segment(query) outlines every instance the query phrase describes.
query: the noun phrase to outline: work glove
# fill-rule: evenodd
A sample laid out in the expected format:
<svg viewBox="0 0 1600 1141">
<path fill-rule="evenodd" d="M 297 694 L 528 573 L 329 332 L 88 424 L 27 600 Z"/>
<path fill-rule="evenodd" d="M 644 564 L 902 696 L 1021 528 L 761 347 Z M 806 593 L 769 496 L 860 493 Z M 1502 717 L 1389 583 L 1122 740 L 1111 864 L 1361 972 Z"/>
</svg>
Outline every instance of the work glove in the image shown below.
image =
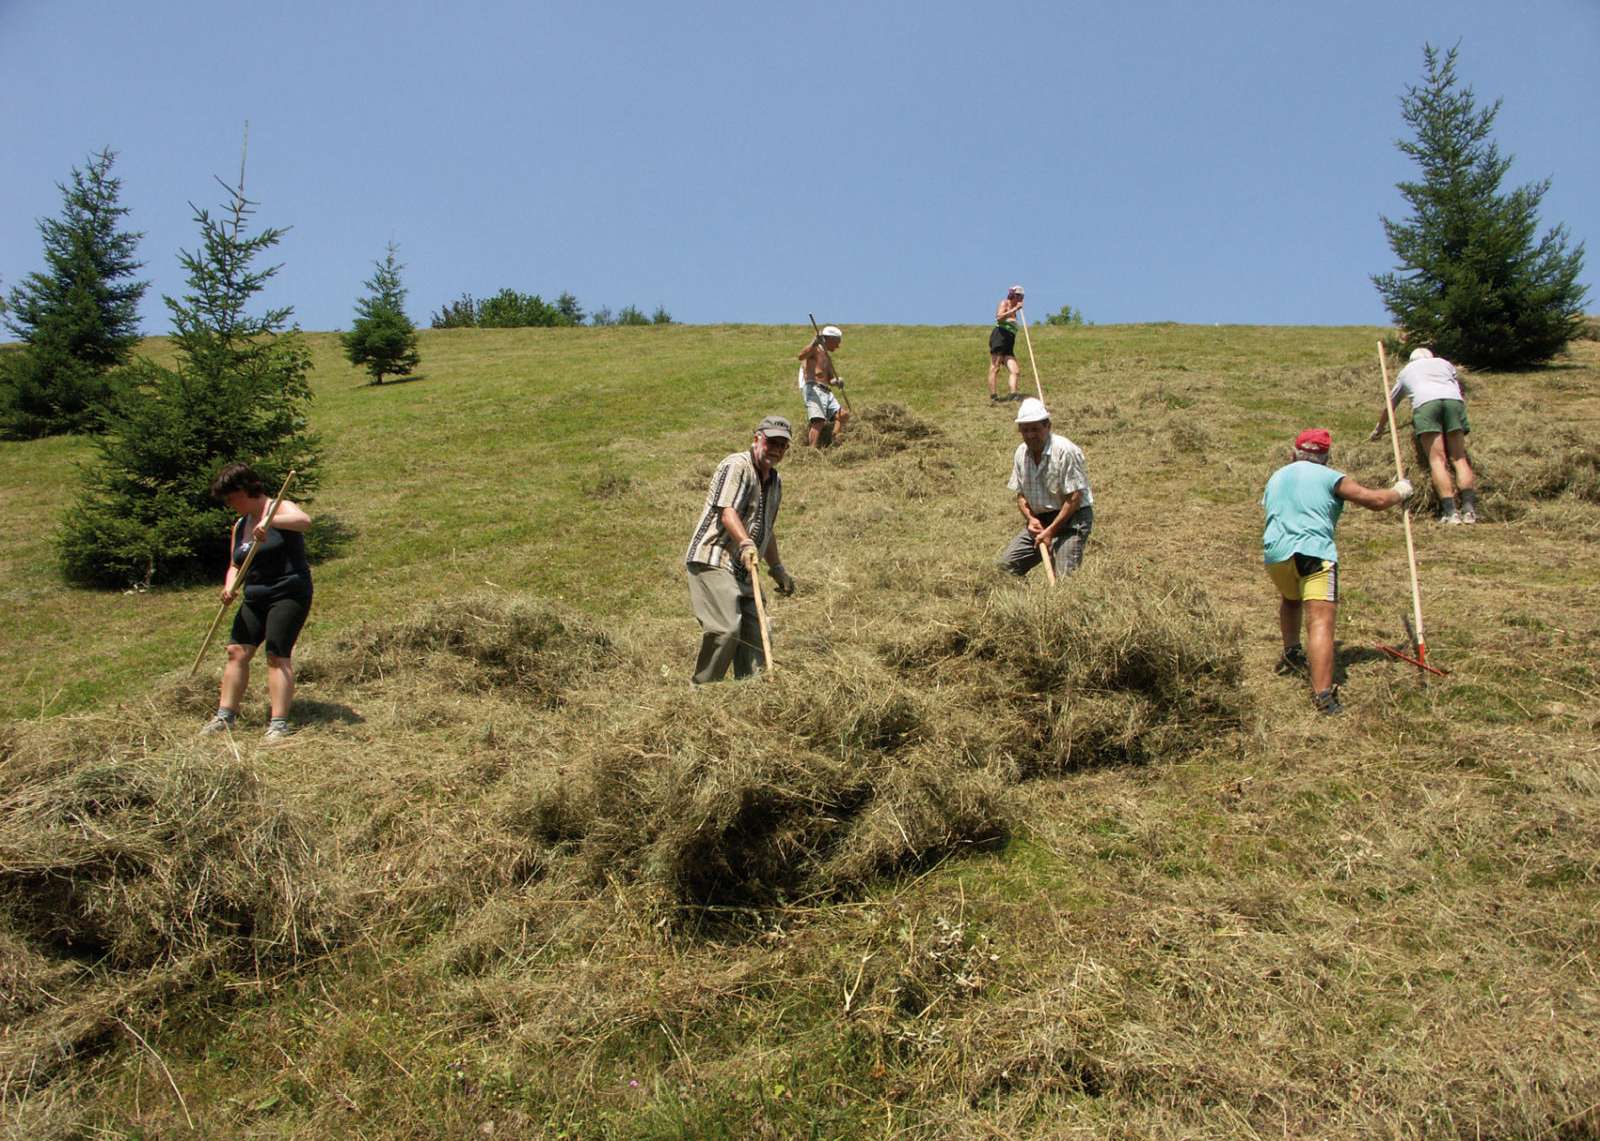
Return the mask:
<svg viewBox="0 0 1600 1141">
<path fill-rule="evenodd" d="M 1413 493 L 1414 489 L 1412 484 L 1408 479 L 1400 478 L 1393 486 L 1393 490 L 1399 495 L 1401 503 L 1407 500 Z"/>
<path fill-rule="evenodd" d="M 739 556 L 742 563 L 753 572 L 756 568 L 759 556 L 757 547 L 752 542 L 747 542 L 741 546 Z"/>
<path fill-rule="evenodd" d="M 796 588 L 795 578 L 781 565 L 768 567 L 772 577 L 776 583 L 779 593 L 785 596 L 792 596 Z"/>
</svg>

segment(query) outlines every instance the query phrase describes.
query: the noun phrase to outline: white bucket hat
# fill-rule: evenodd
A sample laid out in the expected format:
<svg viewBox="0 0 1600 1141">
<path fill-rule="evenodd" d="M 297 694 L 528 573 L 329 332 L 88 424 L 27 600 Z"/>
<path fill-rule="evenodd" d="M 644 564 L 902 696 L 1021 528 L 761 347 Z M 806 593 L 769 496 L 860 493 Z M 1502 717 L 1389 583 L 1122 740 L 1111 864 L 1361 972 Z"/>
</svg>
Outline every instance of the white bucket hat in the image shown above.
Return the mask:
<svg viewBox="0 0 1600 1141">
<path fill-rule="evenodd" d="M 1015 422 L 1019 424 L 1046 421 L 1050 419 L 1050 414 L 1042 401 L 1034 397 L 1030 397 L 1023 400 L 1016 415 Z"/>
<path fill-rule="evenodd" d="M 820 330 L 823 337 L 832 337 L 842 339 L 842 332 L 837 326 L 829 325 Z"/>
</svg>

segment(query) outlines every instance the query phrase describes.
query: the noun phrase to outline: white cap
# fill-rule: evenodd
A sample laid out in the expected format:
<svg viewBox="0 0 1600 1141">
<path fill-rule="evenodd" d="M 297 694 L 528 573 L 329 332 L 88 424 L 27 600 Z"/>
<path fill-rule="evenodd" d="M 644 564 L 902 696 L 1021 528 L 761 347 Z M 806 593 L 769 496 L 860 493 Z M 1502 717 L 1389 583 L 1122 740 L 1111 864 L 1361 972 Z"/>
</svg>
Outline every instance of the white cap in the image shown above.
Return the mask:
<svg viewBox="0 0 1600 1141">
<path fill-rule="evenodd" d="M 1014 284 L 1009 287 L 1008 293 L 1020 296 L 1025 293 L 1023 286 L 1019 284 Z"/>
<path fill-rule="evenodd" d="M 1420 347 L 1410 352 L 1409 361 L 1415 361 L 1421 359 L 1433 358 L 1434 354 L 1427 347 Z"/>
<path fill-rule="evenodd" d="M 820 330 L 823 337 L 832 337 L 842 339 L 842 332 L 837 326 L 829 325 Z"/>
<path fill-rule="evenodd" d="M 1023 400 L 1014 421 L 1019 424 L 1046 421 L 1050 419 L 1050 415 L 1043 402 L 1033 396 Z"/>
</svg>

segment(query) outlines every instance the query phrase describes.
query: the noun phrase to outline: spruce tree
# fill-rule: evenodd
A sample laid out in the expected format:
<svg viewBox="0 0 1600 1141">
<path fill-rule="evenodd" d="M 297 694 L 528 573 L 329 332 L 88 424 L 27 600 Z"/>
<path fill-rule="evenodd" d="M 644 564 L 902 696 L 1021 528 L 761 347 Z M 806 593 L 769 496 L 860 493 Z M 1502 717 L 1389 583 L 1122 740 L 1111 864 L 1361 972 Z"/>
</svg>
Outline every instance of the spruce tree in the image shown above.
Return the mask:
<svg viewBox="0 0 1600 1141">
<path fill-rule="evenodd" d="M 388 245 L 386 260 L 376 264 L 374 276 L 364 283 L 369 292 L 356 305 L 357 316 L 352 329 L 341 338 L 346 355 L 353 366 L 366 368 L 374 384 L 382 384 L 386 375 L 408 376 L 420 362 L 416 330 L 404 310 L 406 291 L 399 278 L 402 265 L 397 262 L 397 246 L 392 242 Z"/>
<path fill-rule="evenodd" d="M 277 244 L 284 230 L 271 228 L 245 233 L 256 204 L 245 197 L 242 169 L 238 187 L 229 187 L 220 218 L 190 204 L 202 238 L 198 251 L 180 253 L 190 291 L 179 298 L 166 297 L 179 362 L 171 369 L 140 357 L 124 371 L 128 384 L 117 395 L 97 443 L 98 461 L 86 472 L 83 490 L 64 520 L 58 546 L 64 572 L 73 583 L 108 586 L 175 581 L 220 572 L 227 556 L 228 511 L 209 497 L 209 482 L 224 462 L 247 461 L 274 487 L 291 468 L 299 470 L 294 498 L 305 499 L 316 486 L 317 439 L 306 428 L 310 355 L 297 328 L 284 331 L 293 310 L 283 306 L 255 316 L 246 309 L 279 268 L 254 269 L 254 259 Z"/>
<path fill-rule="evenodd" d="M 1472 89 L 1457 87 L 1455 47 L 1443 54 L 1425 44 L 1426 77 L 1420 86 L 1408 86 L 1401 100 L 1402 117 L 1416 137 L 1396 144 L 1421 170 L 1421 180 L 1397 185 L 1413 213 L 1402 222 L 1381 219 L 1400 269 L 1371 278 L 1400 329 L 1405 347 L 1427 346 L 1446 358 L 1484 367 L 1513 368 L 1546 361 L 1562 350 L 1579 330 L 1586 290 L 1578 281 L 1583 261 L 1583 243 L 1568 251 L 1566 227 L 1557 225 L 1536 241 L 1538 205 L 1550 186 L 1549 178 L 1502 194 L 1499 186 L 1512 161 L 1501 155 L 1490 134 L 1501 102 L 1479 110 Z"/>
<path fill-rule="evenodd" d="M 39 220 L 47 269 L 30 274 L 12 290 L 4 321 L 25 346 L 0 360 L 0 431 L 9 436 L 26 438 L 91 429 L 109 402 L 112 385 L 109 371 L 126 361 L 139 336 L 137 307 L 149 283 L 134 278 L 141 265 L 134 254 L 142 234 L 118 229 L 128 209 L 118 204 L 121 181 L 111 175 L 116 153 L 104 148 L 81 169 L 73 167 L 68 185 L 58 184 L 64 202 L 60 218 Z"/>
</svg>

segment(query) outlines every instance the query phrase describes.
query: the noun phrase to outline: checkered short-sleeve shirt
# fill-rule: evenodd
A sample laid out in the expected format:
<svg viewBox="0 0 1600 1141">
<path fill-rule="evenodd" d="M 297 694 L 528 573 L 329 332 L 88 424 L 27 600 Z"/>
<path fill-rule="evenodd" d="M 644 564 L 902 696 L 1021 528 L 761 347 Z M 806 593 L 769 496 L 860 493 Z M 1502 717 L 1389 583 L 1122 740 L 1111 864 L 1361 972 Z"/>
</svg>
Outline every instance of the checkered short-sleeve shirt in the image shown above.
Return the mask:
<svg viewBox="0 0 1600 1141">
<path fill-rule="evenodd" d="M 1015 452 L 1013 470 L 1007 486 L 1012 491 L 1023 495 L 1034 512 L 1058 510 L 1073 492 L 1082 491 L 1080 507 L 1093 505 L 1093 498 L 1086 472 L 1084 455 L 1081 449 L 1064 436 L 1051 432 L 1037 464 L 1029 456 L 1026 444 L 1019 444 Z"/>
</svg>

